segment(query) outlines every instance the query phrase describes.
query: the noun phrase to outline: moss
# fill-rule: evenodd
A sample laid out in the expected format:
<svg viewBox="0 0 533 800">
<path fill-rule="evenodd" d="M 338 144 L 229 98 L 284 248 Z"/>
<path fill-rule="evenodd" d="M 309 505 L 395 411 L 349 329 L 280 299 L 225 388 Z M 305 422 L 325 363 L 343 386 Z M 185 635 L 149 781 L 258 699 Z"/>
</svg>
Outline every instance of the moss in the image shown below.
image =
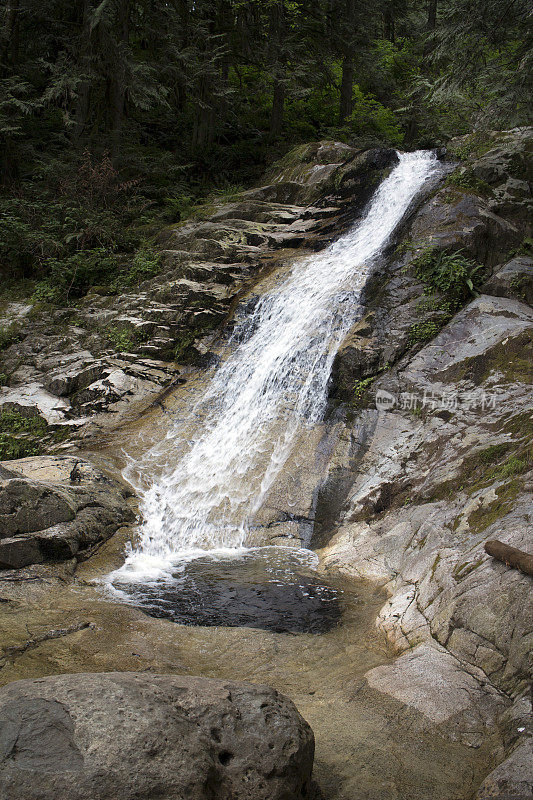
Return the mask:
<svg viewBox="0 0 533 800">
<path fill-rule="evenodd" d="M 512 509 L 521 486 L 517 479 L 501 486 L 496 490 L 497 498 L 487 505 L 482 505 L 468 516 L 468 522 L 470 530 L 475 533 L 480 533 L 495 522 L 508 514 Z"/>
<path fill-rule="evenodd" d="M 530 469 L 533 460 L 531 452 L 526 452 L 522 458 L 511 456 L 508 460 L 490 473 L 492 478 L 498 480 L 516 476 L 522 474 Z"/>
<path fill-rule="evenodd" d="M 0 433 L 0 461 L 5 460 L 11 460 L 35 455 L 39 455 L 42 451 L 42 446 L 41 442 L 37 441 L 33 438 L 22 438 L 13 436 L 7 433 Z"/>
<path fill-rule="evenodd" d="M 480 566 L 483 562 L 483 557 L 474 562 L 466 562 L 456 566 L 453 571 L 453 576 L 456 582 L 460 581 Z"/>
<path fill-rule="evenodd" d="M 495 482 L 520 475 L 529 470 L 533 462 L 533 456 L 527 435 L 525 441 L 508 442 L 492 445 L 465 458 L 462 463 L 458 476 L 437 486 L 429 498 L 432 502 L 454 497 L 458 492 L 463 491 L 469 496 Z"/>
<path fill-rule="evenodd" d="M 503 430 L 517 438 L 527 442 L 533 439 L 533 414 L 528 411 L 512 416 L 504 421 Z"/>
<path fill-rule="evenodd" d="M 35 435 L 42 436 L 47 432 L 48 426 L 45 420 L 39 416 L 26 416 L 18 412 L 2 410 L 0 414 L 0 432 L 12 434 L 17 433 L 31 433 Z"/>
<path fill-rule="evenodd" d="M 441 560 L 441 555 L 439 554 L 438 553 L 432 565 L 431 570 L 431 578 L 433 581 L 435 573 L 435 572 Z"/>
<path fill-rule="evenodd" d="M 533 331 L 527 330 L 512 338 L 509 338 L 482 354 L 468 358 L 446 370 L 443 374 L 444 381 L 452 381 L 469 380 L 479 387 L 491 374 L 499 373 L 505 381 L 510 383 L 517 382 L 532 384 L 532 372 L 531 365 L 533 357 Z"/>
<path fill-rule="evenodd" d="M 465 192 L 483 197 L 487 197 L 493 194 L 492 189 L 489 184 L 475 175 L 472 169 L 463 169 L 450 174 L 445 182 L 445 187 L 450 187 L 457 188 Z"/>
</svg>

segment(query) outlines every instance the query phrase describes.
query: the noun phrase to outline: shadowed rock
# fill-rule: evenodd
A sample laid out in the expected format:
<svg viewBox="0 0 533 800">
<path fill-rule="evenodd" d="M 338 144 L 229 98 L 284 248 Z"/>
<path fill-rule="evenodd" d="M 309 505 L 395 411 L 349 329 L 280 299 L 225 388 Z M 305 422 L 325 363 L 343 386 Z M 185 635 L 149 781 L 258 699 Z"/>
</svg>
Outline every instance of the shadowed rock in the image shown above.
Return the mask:
<svg viewBox="0 0 533 800">
<path fill-rule="evenodd" d="M 175 800 L 305 800 L 310 797 L 310 781 L 314 749 L 313 732 L 291 702 L 271 688 L 187 676 L 149 675 L 137 673 L 66 674 L 12 683 L 0 690 L 0 796 L 12 800 L 105 800 L 116 798 Z"/>
</svg>

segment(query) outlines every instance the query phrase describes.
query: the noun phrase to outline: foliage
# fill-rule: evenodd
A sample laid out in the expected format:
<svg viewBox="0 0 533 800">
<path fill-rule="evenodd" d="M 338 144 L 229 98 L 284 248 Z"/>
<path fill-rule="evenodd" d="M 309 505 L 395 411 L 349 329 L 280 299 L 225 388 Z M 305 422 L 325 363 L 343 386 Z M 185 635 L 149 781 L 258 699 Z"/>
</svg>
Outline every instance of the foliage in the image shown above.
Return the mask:
<svg viewBox="0 0 533 800">
<path fill-rule="evenodd" d="M 481 283 L 483 266 L 464 256 L 462 249 L 451 252 L 442 251 L 437 247 L 430 247 L 414 260 L 415 273 L 425 286 L 425 292 L 430 295 L 436 293 L 442 294 L 450 304 L 450 308 L 455 310 L 461 306 L 469 296 L 474 294 L 477 286 Z"/>
<path fill-rule="evenodd" d="M 13 344 L 20 340 L 20 335 L 17 327 L 14 323 L 7 327 L 0 327 L 0 350 L 6 349 Z"/>
<path fill-rule="evenodd" d="M 2 410 L 0 414 L 0 433 L 11 433 L 11 434 L 24 432 L 31 433 L 38 435 L 43 435 L 47 430 L 47 424 L 45 420 L 39 416 L 26 416 L 18 412 Z"/>
<path fill-rule="evenodd" d="M 466 137 L 457 143 L 452 145 L 449 149 L 450 155 L 463 161 L 471 157 L 478 158 L 494 147 L 494 140 L 484 131 L 477 131 Z"/>
<path fill-rule="evenodd" d="M 455 172 L 448 176 L 446 180 L 446 185 L 455 187 L 461 190 L 481 196 L 487 196 L 493 193 L 489 184 L 475 175 L 472 170 L 464 169 Z"/>
<path fill-rule="evenodd" d="M 434 320 L 428 320 L 411 325 L 408 334 L 408 340 L 410 345 L 430 340 L 436 336 L 442 327 L 444 321 Z"/>
<path fill-rule="evenodd" d="M 300 142 L 329 137 L 360 145 L 431 146 L 476 127 L 476 134 L 456 146 L 457 157 L 466 157 L 491 141 L 483 129 L 527 123 L 531 116 L 526 102 L 532 62 L 528 39 L 530 21 L 527 0 L 515 0 L 505 12 L 497 0 L 439 0 L 437 16 L 431 21 L 431 7 L 408 0 L 317 0 L 313 5 L 299 0 L 203 0 L 157 3 L 140 0 L 73 3 L 29 1 L 5 4 L 0 23 L 0 270 L 10 280 L 34 280 L 36 297 L 51 302 L 74 302 L 94 286 L 105 285 L 113 292 L 135 284 L 156 273 L 159 266 L 144 244 L 161 224 L 183 220 L 192 212 L 203 214 L 211 198 L 229 197 L 257 178 L 266 165 Z M 469 177 L 451 178 L 474 191 L 485 189 Z"/>
<path fill-rule="evenodd" d="M 183 364 L 192 363 L 197 357 L 197 353 L 193 348 L 197 333 L 189 330 L 182 332 L 180 336 L 177 338 L 177 342 L 174 353 L 175 360 Z"/>
<path fill-rule="evenodd" d="M 132 351 L 135 347 L 134 337 L 131 331 L 125 329 L 112 326 L 107 330 L 107 337 L 116 352 L 125 352 Z"/>
<path fill-rule="evenodd" d="M 0 460 L 10 460 L 27 457 L 40 454 L 41 450 L 41 444 L 33 439 L 18 438 L 6 433 L 0 433 Z"/>
</svg>

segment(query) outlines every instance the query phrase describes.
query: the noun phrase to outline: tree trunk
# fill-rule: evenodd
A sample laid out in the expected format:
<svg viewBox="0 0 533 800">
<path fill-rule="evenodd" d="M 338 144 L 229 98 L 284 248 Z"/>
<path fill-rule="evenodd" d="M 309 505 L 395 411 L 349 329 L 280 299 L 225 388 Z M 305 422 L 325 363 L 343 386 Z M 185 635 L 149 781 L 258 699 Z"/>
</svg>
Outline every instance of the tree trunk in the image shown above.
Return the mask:
<svg viewBox="0 0 533 800">
<path fill-rule="evenodd" d="M 484 550 L 493 557 L 509 566 L 519 570 L 528 575 L 533 575 L 533 555 L 524 552 L 516 548 L 510 546 L 497 540 L 490 540 L 485 543 Z"/>
<path fill-rule="evenodd" d="M 428 15 L 426 29 L 427 34 L 423 52 L 424 56 L 428 56 L 432 48 L 429 37 L 436 27 L 437 15 L 438 0 L 429 0 L 428 7 Z"/>
<path fill-rule="evenodd" d="M 342 125 L 353 110 L 353 94 L 354 72 L 354 66 L 353 57 L 350 55 L 343 58 L 342 75 L 340 90 L 339 119 L 339 125 Z"/>
<path fill-rule="evenodd" d="M 284 85 L 279 79 L 275 79 L 273 87 L 273 95 L 269 130 L 271 138 L 277 138 L 281 135 L 283 123 L 283 119 L 285 96 L 285 89 Z"/>
<path fill-rule="evenodd" d="M 79 87 L 77 95 L 75 115 L 74 138 L 77 142 L 82 135 L 86 125 L 89 111 L 90 97 L 90 85 L 88 80 L 83 80 Z M 81 70 L 85 75 L 89 72 L 91 61 L 91 42 L 90 19 L 90 0 L 84 0 L 83 5 L 82 21 L 81 50 L 79 61 Z"/>
<path fill-rule="evenodd" d="M 212 143 L 214 139 L 214 128 L 215 118 L 213 104 L 213 98 L 211 88 L 211 81 L 208 75 L 204 75 L 201 79 L 199 89 L 199 95 L 191 141 L 193 148 L 202 149 Z"/>
<path fill-rule="evenodd" d="M 394 13 L 393 0 L 388 0 L 385 8 L 384 15 L 384 35 L 386 39 L 393 43 L 395 42 L 395 17 Z"/>
<path fill-rule="evenodd" d="M 129 29 L 131 0 L 120 0 L 117 4 L 116 33 L 116 57 L 110 80 L 109 93 L 111 128 L 111 144 L 112 154 L 114 158 L 118 157 L 125 108 L 126 88 L 126 66 L 123 48 L 129 44 Z"/>
<path fill-rule="evenodd" d="M 434 30 L 436 26 L 437 12 L 438 0 L 429 0 L 428 7 L 428 11 L 427 30 L 430 32 Z"/>
<path fill-rule="evenodd" d="M 269 134 L 272 139 L 278 138 L 281 134 L 282 130 L 285 98 L 286 92 L 284 80 L 287 61 L 287 56 L 285 48 L 286 25 L 284 0 L 276 0 L 271 6 L 269 24 L 269 59 L 273 76 L 273 86 L 272 103 L 269 127 Z"/>
<path fill-rule="evenodd" d="M 8 0 L 5 10 L 4 24 L 1 37 L 0 50 L 0 70 L 2 75 L 7 75 L 9 71 L 18 61 L 19 49 L 19 22 L 20 0 Z"/>
</svg>

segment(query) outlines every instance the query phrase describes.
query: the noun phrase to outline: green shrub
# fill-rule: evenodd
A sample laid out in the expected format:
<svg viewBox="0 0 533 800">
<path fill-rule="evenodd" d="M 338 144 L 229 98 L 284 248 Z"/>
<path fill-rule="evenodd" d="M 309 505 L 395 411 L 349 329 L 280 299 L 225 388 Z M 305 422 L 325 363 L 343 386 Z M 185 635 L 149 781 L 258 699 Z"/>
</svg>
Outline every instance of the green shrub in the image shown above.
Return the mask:
<svg viewBox="0 0 533 800">
<path fill-rule="evenodd" d="M 468 298 L 476 293 L 476 289 L 482 281 L 483 276 L 482 272 L 483 266 L 464 256 L 461 249 L 451 253 L 443 251 L 436 247 L 428 247 L 414 262 L 415 273 L 424 285 L 426 294 L 442 293 L 450 305 L 450 310 L 457 310 Z"/>
<path fill-rule="evenodd" d="M 134 336 L 133 336 L 131 331 L 124 329 L 120 329 L 112 326 L 107 332 L 107 337 L 114 348 L 116 352 L 127 352 L 133 350 L 135 346 Z"/>
<path fill-rule="evenodd" d="M 44 435 L 47 431 L 48 426 L 46 421 L 40 416 L 25 416 L 19 412 L 2 410 L 0 414 L 0 433 L 31 433 L 37 435 Z"/>
<path fill-rule="evenodd" d="M 174 351 L 174 357 L 176 361 L 185 364 L 193 362 L 197 356 L 197 352 L 193 350 L 193 345 L 198 334 L 192 331 L 183 331 L 180 336 L 176 344 Z"/>
<path fill-rule="evenodd" d="M 161 270 L 161 253 L 157 251 L 149 243 L 144 243 L 136 252 L 130 267 L 124 271 L 124 282 L 128 285 L 132 285 L 137 284 L 158 274 Z"/>
<path fill-rule="evenodd" d="M 427 320 L 410 326 L 408 334 L 408 340 L 411 345 L 413 345 L 419 342 L 425 342 L 435 337 L 443 326 L 444 322 L 443 320 Z"/>
<path fill-rule="evenodd" d="M 494 140 L 485 131 L 479 131 L 467 136 L 463 142 L 459 144 L 450 146 L 449 151 L 450 155 L 461 160 L 467 160 L 472 156 L 477 159 L 495 146 Z"/>
<path fill-rule="evenodd" d="M 41 444 L 33 439 L 16 438 L 7 433 L 0 433 L 0 460 L 11 460 L 35 455 L 39 455 L 41 451 Z"/>
<path fill-rule="evenodd" d="M 446 185 L 455 187 L 464 191 L 472 193 L 481 196 L 487 196 L 493 193 L 489 184 L 475 175 L 471 169 L 464 169 L 461 171 L 457 171 L 451 174 L 446 180 Z"/>
<path fill-rule="evenodd" d="M 16 325 L 12 324 L 12 325 L 5 327 L 0 327 L 0 350 L 6 349 L 13 344 L 21 340 L 21 335 Z"/>
</svg>

